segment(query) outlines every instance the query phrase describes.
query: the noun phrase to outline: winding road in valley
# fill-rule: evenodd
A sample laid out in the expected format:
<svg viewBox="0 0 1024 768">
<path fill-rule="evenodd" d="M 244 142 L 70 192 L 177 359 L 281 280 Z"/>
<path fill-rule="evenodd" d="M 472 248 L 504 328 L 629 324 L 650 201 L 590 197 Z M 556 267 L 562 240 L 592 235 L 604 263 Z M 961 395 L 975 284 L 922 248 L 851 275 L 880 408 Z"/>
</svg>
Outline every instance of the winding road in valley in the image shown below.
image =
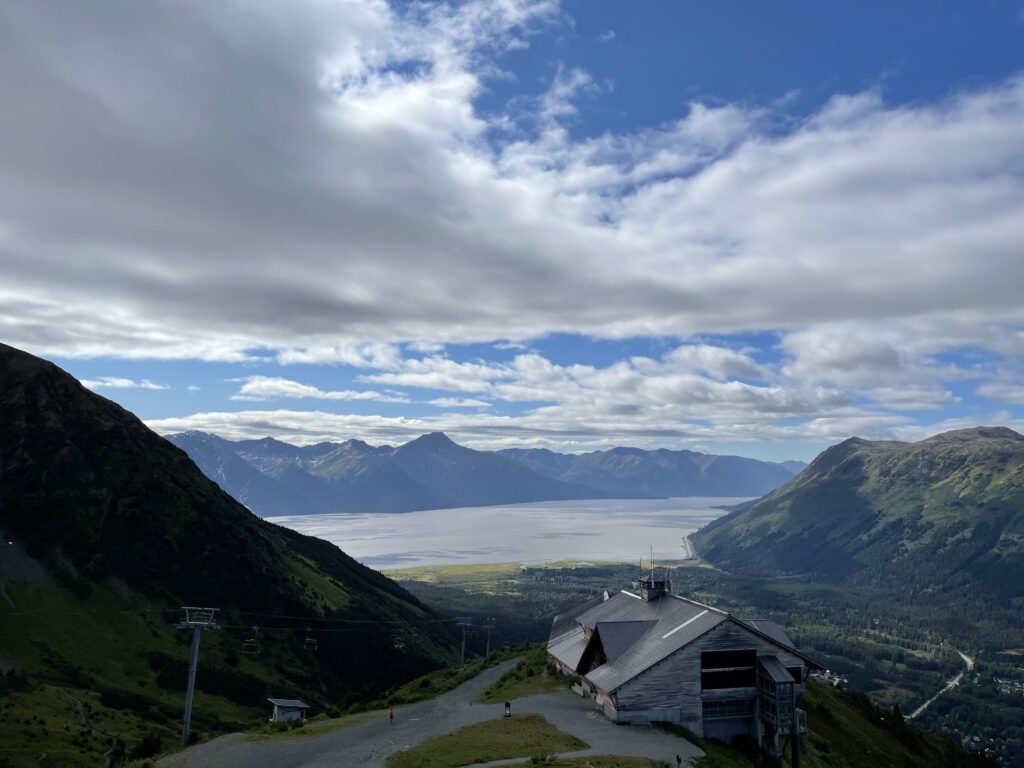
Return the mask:
<svg viewBox="0 0 1024 768">
<path fill-rule="evenodd" d="M 973 669 L 975 663 L 973 659 L 969 657 L 961 651 L 957 651 L 965 663 L 965 668 L 953 678 L 949 680 L 941 690 L 922 704 L 907 716 L 907 719 L 913 719 L 917 717 L 935 701 L 940 697 L 954 688 L 959 685 L 964 675 L 970 673 Z"/>
</svg>

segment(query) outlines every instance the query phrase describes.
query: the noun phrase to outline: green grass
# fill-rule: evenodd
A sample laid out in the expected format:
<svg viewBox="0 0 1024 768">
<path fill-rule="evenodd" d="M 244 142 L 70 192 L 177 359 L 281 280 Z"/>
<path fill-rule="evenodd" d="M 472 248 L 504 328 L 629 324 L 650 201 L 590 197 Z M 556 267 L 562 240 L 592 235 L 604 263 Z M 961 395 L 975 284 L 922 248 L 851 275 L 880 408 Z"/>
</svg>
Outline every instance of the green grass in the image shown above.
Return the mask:
<svg viewBox="0 0 1024 768">
<path fill-rule="evenodd" d="M 873 705 L 864 697 L 811 682 L 799 705 L 807 711 L 809 733 L 802 741 L 804 756 L 822 768 L 884 768 L 895 765 L 911 768 L 927 768 L 940 765 L 951 766 L 970 765 L 973 759 L 961 751 L 958 745 L 944 737 L 914 728 L 892 712 Z"/>
<path fill-rule="evenodd" d="M 514 646 L 492 653 L 488 658 L 478 657 L 469 660 L 463 668 L 451 667 L 439 669 L 419 677 L 388 693 L 373 705 L 379 707 L 384 707 L 409 704 L 431 699 L 454 689 L 463 683 L 478 676 L 481 672 L 502 662 L 530 652 L 530 646 Z"/>
<path fill-rule="evenodd" d="M 706 740 L 697 736 L 685 727 L 669 723 L 655 723 L 656 728 L 665 732 L 685 739 L 701 749 L 705 754 L 694 762 L 694 768 L 750 768 L 756 764 L 749 759 L 740 752 L 715 741 Z"/>
<path fill-rule="evenodd" d="M 279 728 L 268 722 L 263 724 L 256 730 L 247 732 L 245 736 L 246 740 L 259 741 L 273 741 L 300 740 L 313 737 L 319 737 L 369 723 L 377 719 L 383 721 L 387 719 L 387 710 L 375 710 L 331 718 L 321 715 L 305 723 L 300 727 L 292 727 Z"/>
<path fill-rule="evenodd" d="M 524 715 L 487 721 L 464 727 L 446 735 L 430 737 L 409 750 L 392 755 L 387 762 L 388 768 L 455 768 L 476 763 L 509 758 L 526 757 L 587 749 L 588 745 L 576 738 L 557 729 L 539 715 Z"/>
<path fill-rule="evenodd" d="M 26 674 L 27 683 L 17 690 L 0 691 L 0 764 L 20 765 L 36 761 L 44 753 L 50 757 L 39 765 L 82 766 L 101 765 L 111 737 L 119 738 L 130 749 L 148 733 L 156 733 L 166 749 L 178 744 L 185 680 L 178 691 L 157 687 L 146 653 L 155 652 L 184 660 L 188 649 L 158 604 L 135 595 L 124 596 L 108 586 L 95 586 L 85 601 L 54 585 L 7 584 L 6 593 L 15 606 L 0 600 L 0 618 L 4 659 Z M 246 707 L 197 690 L 194 729 L 195 733 L 236 727 L 263 712 L 261 707 Z M 203 641 L 204 663 L 221 663 L 225 638 L 209 632 Z M 101 691 L 115 691 L 145 710 L 105 705 Z M 238 666 L 248 671 L 247 659 Z"/>
<path fill-rule="evenodd" d="M 537 645 L 532 647 L 518 665 L 504 674 L 499 680 L 484 691 L 479 698 L 480 703 L 494 704 L 565 688 L 566 682 L 554 675 L 545 646 Z"/>
<path fill-rule="evenodd" d="M 597 756 L 586 758 L 574 758 L 570 759 L 554 758 L 541 762 L 535 763 L 528 761 L 519 765 L 530 765 L 535 764 L 545 766 L 549 768 L 674 768 L 671 762 L 663 761 L 656 761 L 645 758 L 617 756 Z"/>
</svg>

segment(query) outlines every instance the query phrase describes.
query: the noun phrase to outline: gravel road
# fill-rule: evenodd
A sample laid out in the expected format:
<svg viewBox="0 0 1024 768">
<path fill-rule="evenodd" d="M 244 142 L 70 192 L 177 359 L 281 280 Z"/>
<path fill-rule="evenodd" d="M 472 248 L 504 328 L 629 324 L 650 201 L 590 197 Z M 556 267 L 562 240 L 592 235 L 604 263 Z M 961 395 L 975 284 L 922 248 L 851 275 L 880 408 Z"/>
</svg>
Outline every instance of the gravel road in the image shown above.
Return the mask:
<svg viewBox="0 0 1024 768">
<path fill-rule="evenodd" d="M 503 706 L 474 703 L 479 694 L 515 664 L 514 660 L 498 665 L 450 692 L 432 700 L 395 709 L 395 724 L 388 724 L 386 712 L 378 720 L 321 736 L 256 740 L 243 734 L 231 734 L 188 749 L 159 761 L 159 768 L 340 768 L 351 766 L 362 768 L 385 768 L 387 756 L 413 746 L 429 736 L 447 733 L 463 726 L 503 716 Z M 590 744 L 590 749 L 570 754 L 575 756 L 612 754 L 666 760 L 675 766 L 675 755 L 681 755 L 686 765 L 703 753 L 687 741 L 652 729 L 615 725 L 598 713 L 590 700 L 581 699 L 567 690 L 512 701 L 512 714 L 540 713 L 556 727 Z M 516 761 L 499 761 L 496 765 Z"/>
</svg>

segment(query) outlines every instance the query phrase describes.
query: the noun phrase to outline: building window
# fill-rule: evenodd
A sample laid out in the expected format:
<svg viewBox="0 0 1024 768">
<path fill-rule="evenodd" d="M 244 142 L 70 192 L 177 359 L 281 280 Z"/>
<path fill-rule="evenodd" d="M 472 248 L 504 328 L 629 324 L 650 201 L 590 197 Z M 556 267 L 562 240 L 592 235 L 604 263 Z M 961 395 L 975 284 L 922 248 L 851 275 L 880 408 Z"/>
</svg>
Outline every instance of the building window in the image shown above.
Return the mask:
<svg viewBox="0 0 1024 768">
<path fill-rule="evenodd" d="M 731 650 L 729 651 L 706 651 L 701 653 L 701 677 L 703 690 L 745 687 L 755 687 L 757 682 L 756 669 L 757 659 L 755 650 Z"/>
<path fill-rule="evenodd" d="M 741 700 L 715 701 L 705 701 L 702 705 L 703 720 L 727 718 L 753 717 L 754 702 L 751 698 Z"/>
</svg>

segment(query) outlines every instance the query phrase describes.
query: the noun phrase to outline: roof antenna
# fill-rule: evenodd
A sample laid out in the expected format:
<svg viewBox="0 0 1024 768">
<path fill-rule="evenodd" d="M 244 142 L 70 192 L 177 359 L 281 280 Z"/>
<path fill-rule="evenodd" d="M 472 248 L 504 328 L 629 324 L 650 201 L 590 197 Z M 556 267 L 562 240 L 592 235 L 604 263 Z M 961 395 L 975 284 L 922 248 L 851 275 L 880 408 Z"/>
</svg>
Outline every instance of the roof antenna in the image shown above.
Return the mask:
<svg viewBox="0 0 1024 768">
<path fill-rule="evenodd" d="M 653 584 L 654 578 L 654 572 L 653 549 L 653 545 L 650 545 L 650 557 L 651 577 L 650 579 Z"/>
</svg>

